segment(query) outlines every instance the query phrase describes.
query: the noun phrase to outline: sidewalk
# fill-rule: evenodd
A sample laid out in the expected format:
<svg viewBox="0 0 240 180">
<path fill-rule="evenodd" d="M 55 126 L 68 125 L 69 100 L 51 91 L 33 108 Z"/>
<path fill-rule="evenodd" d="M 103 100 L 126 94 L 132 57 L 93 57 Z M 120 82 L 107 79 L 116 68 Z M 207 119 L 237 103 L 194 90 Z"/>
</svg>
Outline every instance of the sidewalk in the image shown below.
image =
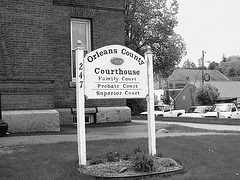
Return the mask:
<svg viewBox="0 0 240 180">
<path fill-rule="evenodd" d="M 132 120 L 132 122 L 116 123 L 102 124 L 98 124 L 86 125 L 86 141 L 95 140 L 110 139 L 144 138 L 148 138 L 148 126 L 146 120 Z M 77 127 L 73 125 L 69 126 L 61 126 L 61 132 L 30 133 L 20 134 L 10 134 L 5 137 L 0 137 L 0 148 L 8 146 L 20 146 L 30 144 L 56 143 L 59 142 L 77 142 Z M 207 124 L 188 123 L 168 122 L 164 122 L 156 121 L 156 130 L 164 128 L 163 124 L 177 124 L 183 126 L 187 126 L 196 128 L 207 129 L 219 130 L 236 131 L 240 131 L 240 126 L 211 125 Z M 161 132 L 157 132 L 155 137 L 178 136 L 195 136 L 202 135 L 219 134 L 223 135 L 224 133 L 205 132 L 169 133 Z M 229 134 L 228 132 L 224 135 Z"/>
<path fill-rule="evenodd" d="M 229 131 L 240 131 L 240 125 L 231 125 L 215 124 L 211 124 L 195 123 L 179 122 L 174 122 L 160 121 L 156 121 L 156 124 L 174 124 L 184 126 L 195 128 L 211 130 Z M 131 121 L 136 123 L 139 122 L 143 122 L 147 123 L 147 121 L 141 120 L 135 120 Z"/>
<path fill-rule="evenodd" d="M 60 132 L 47 132 L 31 133 L 27 133 L 9 134 L 5 137 L 0 137 L 0 147 L 13 146 L 20 146 L 30 144 L 54 143 L 61 142 L 77 142 L 77 126 L 73 125 L 66 126 L 61 126 Z M 122 122 L 124 123 L 94 124 L 86 125 L 86 140 L 94 140 L 124 138 L 134 138 L 145 137 L 147 136 L 146 132 L 147 128 L 145 123 Z M 140 130 L 143 133 L 133 133 Z"/>
</svg>

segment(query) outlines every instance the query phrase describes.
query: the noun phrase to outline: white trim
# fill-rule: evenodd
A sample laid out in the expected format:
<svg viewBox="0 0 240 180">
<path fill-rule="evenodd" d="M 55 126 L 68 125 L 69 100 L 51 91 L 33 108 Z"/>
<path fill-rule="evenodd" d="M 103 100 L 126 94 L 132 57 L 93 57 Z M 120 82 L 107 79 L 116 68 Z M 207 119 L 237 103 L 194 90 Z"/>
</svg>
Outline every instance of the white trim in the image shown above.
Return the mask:
<svg viewBox="0 0 240 180">
<path fill-rule="evenodd" d="M 71 72 L 72 82 L 76 82 L 76 78 L 73 77 L 73 70 L 72 53 L 74 49 L 73 46 L 73 41 L 72 43 L 73 37 L 73 23 L 85 24 L 86 26 L 86 36 L 87 36 L 86 40 L 87 48 L 84 49 L 85 52 L 86 50 L 88 54 L 91 50 L 91 21 L 87 19 L 80 19 L 72 18 L 70 22 L 71 36 Z"/>
</svg>

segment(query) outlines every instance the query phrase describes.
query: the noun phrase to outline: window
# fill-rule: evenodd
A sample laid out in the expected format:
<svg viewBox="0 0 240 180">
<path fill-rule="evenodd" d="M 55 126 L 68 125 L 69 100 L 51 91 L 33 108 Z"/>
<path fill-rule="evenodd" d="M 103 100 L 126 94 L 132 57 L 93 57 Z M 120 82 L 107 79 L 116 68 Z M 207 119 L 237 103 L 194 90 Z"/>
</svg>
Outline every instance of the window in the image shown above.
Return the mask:
<svg viewBox="0 0 240 180">
<path fill-rule="evenodd" d="M 91 43 L 90 24 L 90 20 L 82 19 L 71 19 L 71 52 L 72 50 L 71 57 L 71 67 L 72 81 L 76 81 L 76 67 L 75 58 L 76 58 L 75 54 L 75 50 L 77 46 L 77 41 L 81 39 L 82 45 L 84 48 L 84 54 L 86 54 L 91 51 Z"/>
<path fill-rule="evenodd" d="M 236 107 L 232 107 L 232 112 L 238 111 L 236 109 Z"/>
<path fill-rule="evenodd" d="M 90 115 L 85 115 L 85 123 L 88 124 L 90 123 Z"/>
<path fill-rule="evenodd" d="M 170 111 L 170 107 L 169 106 L 165 106 L 165 108 L 164 112 L 169 112 Z"/>
</svg>

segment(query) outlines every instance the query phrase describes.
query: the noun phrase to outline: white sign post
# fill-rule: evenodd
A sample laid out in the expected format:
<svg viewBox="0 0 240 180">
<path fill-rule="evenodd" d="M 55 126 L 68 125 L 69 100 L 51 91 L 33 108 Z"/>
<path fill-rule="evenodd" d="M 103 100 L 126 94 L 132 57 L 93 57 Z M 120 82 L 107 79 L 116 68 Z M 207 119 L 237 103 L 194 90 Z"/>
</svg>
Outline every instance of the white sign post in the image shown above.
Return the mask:
<svg viewBox="0 0 240 180">
<path fill-rule="evenodd" d="M 148 94 L 147 101 L 148 119 L 148 138 L 149 154 L 151 155 L 155 155 L 156 153 L 156 142 L 155 127 L 155 123 L 154 104 L 154 93 L 153 74 L 153 55 L 150 49 L 150 47 L 148 47 L 147 51 L 145 54 L 145 60 L 147 60 L 148 66 L 147 77 L 148 75 Z"/>
<path fill-rule="evenodd" d="M 84 78 L 84 51 L 83 47 L 79 47 L 81 46 L 81 41 L 79 41 L 77 42 L 78 46 L 76 50 L 76 91 L 77 111 L 77 133 L 78 145 L 78 149 L 79 165 L 86 165 L 86 146 L 85 127 L 85 102 L 84 83 L 85 85 Z"/>
</svg>

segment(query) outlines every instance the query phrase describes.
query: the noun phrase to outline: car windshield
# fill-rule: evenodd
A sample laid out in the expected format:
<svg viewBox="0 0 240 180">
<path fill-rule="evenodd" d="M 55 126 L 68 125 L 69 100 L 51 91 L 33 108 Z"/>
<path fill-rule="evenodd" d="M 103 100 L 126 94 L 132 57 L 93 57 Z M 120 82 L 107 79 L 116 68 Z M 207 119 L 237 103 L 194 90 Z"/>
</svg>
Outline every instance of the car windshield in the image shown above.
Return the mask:
<svg viewBox="0 0 240 180">
<path fill-rule="evenodd" d="M 163 111 L 164 107 L 162 106 L 155 106 L 155 111 Z"/>
<path fill-rule="evenodd" d="M 227 104 L 228 105 L 224 104 L 217 104 L 213 105 L 210 111 L 213 112 L 217 112 L 218 108 L 220 112 L 229 112 L 231 108 L 231 105 Z"/>
<path fill-rule="evenodd" d="M 204 113 L 205 111 L 205 107 L 199 107 L 201 106 L 197 107 L 196 108 L 194 112 L 195 113 Z"/>
<path fill-rule="evenodd" d="M 195 106 L 197 107 L 190 107 L 188 111 L 186 112 L 189 113 L 204 113 L 205 111 L 205 107 L 199 106 Z"/>
<path fill-rule="evenodd" d="M 193 113 L 195 111 L 196 107 L 190 107 L 187 112 L 188 113 Z"/>
</svg>

